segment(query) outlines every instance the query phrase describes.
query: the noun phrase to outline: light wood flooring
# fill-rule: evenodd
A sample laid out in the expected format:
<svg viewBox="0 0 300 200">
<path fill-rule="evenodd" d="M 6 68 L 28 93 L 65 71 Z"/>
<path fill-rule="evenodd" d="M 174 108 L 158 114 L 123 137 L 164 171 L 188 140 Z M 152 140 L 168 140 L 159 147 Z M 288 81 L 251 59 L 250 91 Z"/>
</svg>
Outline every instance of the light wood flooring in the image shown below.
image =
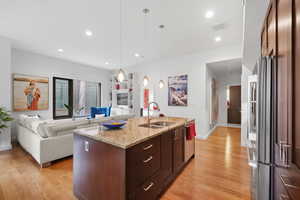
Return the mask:
<svg viewBox="0 0 300 200">
<path fill-rule="evenodd" d="M 196 140 L 196 156 L 177 178 L 161 198 L 161 200 L 179 200 L 183 199 L 192 200 L 246 200 L 250 199 L 250 168 L 247 163 L 247 154 L 245 148 L 240 147 L 240 129 L 236 128 L 231 128 L 219 127 L 214 132 L 207 140 Z M 40 169 L 38 164 L 26 153 L 19 146 L 15 146 L 12 151 L 0 152 L 0 200 L 40 200 L 44 199 L 59 200 L 77 199 L 73 196 L 72 189 L 72 158 L 61 159 L 48 168 Z"/>
</svg>

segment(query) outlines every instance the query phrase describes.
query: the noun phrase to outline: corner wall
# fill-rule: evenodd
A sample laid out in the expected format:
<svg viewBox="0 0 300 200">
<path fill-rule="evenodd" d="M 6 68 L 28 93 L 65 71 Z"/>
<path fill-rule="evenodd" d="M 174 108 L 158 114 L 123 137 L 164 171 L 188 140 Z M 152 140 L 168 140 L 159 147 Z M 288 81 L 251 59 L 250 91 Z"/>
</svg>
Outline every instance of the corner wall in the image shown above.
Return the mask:
<svg viewBox="0 0 300 200">
<path fill-rule="evenodd" d="M 0 38 L 0 89 L 0 107 L 3 107 L 8 110 L 11 110 L 11 58 L 11 45 L 9 40 L 4 38 Z M 11 140 L 10 131 L 11 133 L 10 127 L 2 132 L 2 135 L 0 132 L 0 151 L 2 150 L 6 150 L 11 149 Z"/>
<path fill-rule="evenodd" d="M 197 138 L 206 138 L 209 133 L 209 105 L 206 99 L 206 92 L 207 88 L 206 77 L 206 63 L 238 58 L 242 57 L 242 50 L 240 45 L 234 45 L 232 46 L 226 46 L 204 52 L 166 59 L 140 65 L 128 68 L 127 71 L 139 73 L 139 82 L 142 86 L 144 74 L 145 75 L 149 76 L 150 80 L 149 88 L 153 89 L 154 96 L 154 100 L 160 104 L 161 112 L 167 115 L 172 116 L 195 118 L 197 127 Z M 168 106 L 168 89 L 167 85 L 169 76 L 180 75 L 188 74 L 188 107 L 180 107 Z M 163 89 L 158 88 L 158 83 L 161 78 L 166 84 Z M 143 87 L 142 87 L 139 95 L 143 95 Z M 142 107 L 142 102 L 140 102 L 140 103 Z"/>
</svg>

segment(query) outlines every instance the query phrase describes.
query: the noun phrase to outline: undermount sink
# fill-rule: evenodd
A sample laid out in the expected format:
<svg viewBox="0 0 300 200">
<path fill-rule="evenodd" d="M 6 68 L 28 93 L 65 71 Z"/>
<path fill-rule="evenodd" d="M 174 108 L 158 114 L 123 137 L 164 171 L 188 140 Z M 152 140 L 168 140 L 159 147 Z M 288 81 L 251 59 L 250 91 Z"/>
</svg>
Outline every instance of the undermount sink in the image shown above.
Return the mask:
<svg viewBox="0 0 300 200">
<path fill-rule="evenodd" d="M 160 121 L 158 122 L 153 122 L 149 124 L 148 123 L 139 125 L 140 127 L 153 128 L 157 129 L 160 128 L 166 127 L 171 125 L 175 123 L 173 122 Z"/>
</svg>

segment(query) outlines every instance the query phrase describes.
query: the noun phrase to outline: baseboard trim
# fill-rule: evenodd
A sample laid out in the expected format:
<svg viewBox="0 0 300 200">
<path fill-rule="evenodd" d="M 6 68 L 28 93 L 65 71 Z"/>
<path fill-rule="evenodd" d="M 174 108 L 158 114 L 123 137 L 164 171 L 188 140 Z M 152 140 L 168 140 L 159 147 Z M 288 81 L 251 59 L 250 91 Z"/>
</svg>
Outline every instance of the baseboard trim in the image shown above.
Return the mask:
<svg viewBox="0 0 300 200">
<path fill-rule="evenodd" d="M 218 123 L 220 124 L 216 124 L 213 128 L 208 131 L 206 135 L 202 136 L 196 136 L 196 138 L 200 139 L 204 139 L 204 140 L 208 138 L 215 130 L 217 127 L 224 127 L 237 128 L 241 128 L 241 125 L 236 124 Z"/>
<path fill-rule="evenodd" d="M 213 128 L 208 131 L 206 135 L 202 136 L 196 136 L 196 138 L 205 140 L 206 139 L 214 132 L 217 127 L 217 126 L 216 124 Z"/>
<path fill-rule="evenodd" d="M 0 151 L 4 151 L 11 150 L 12 149 L 12 145 L 10 144 L 8 145 L 1 145 L 0 147 Z"/>
<path fill-rule="evenodd" d="M 240 124 L 236 124 L 224 123 L 221 123 L 217 124 L 217 126 L 222 127 L 238 128 L 241 128 L 241 125 Z"/>
</svg>

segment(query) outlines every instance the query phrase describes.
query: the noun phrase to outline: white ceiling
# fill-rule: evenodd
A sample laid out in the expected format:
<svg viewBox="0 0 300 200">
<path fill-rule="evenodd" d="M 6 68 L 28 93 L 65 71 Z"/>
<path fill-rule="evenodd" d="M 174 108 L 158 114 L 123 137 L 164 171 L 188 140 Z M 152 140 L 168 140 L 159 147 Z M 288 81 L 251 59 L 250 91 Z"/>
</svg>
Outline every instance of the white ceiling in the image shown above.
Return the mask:
<svg viewBox="0 0 300 200">
<path fill-rule="evenodd" d="M 119 21 L 120 16 L 119 7 L 120 0 L 0 0 L 0 35 L 12 39 L 14 48 L 18 48 L 50 56 L 57 57 L 89 65 L 111 69 L 119 67 L 120 26 Z M 134 65 L 138 63 L 166 57 L 176 56 L 193 52 L 216 48 L 220 46 L 242 43 L 242 6 L 240 0 L 153 0 L 123 0 L 123 44 L 123 67 Z M 143 7 L 151 10 L 148 17 L 147 36 L 147 45 L 144 41 L 144 17 L 142 11 Z M 207 10 L 213 10 L 216 14 L 211 20 L 204 17 Z M 84 33 L 85 29 L 91 29 L 94 34 L 92 38 L 87 38 Z M 217 36 L 222 36 L 222 41 L 217 43 L 213 40 Z M 137 52 L 145 56 L 144 58 L 137 58 L 133 55 Z M 162 31 L 157 27 L 163 23 L 166 28 Z M 212 29 L 217 25 L 225 29 L 217 30 Z M 64 54 L 56 51 L 60 48 L 64 49 Z M 109 65 L 104 64 L 109 61 Z"/>
<path fill-rule="evenodd" d="M 228 60 L 217 62 L 215 62 L 207 64 L 207 66 L 216 77 L 217 78 L 222 80 L 226 80 L 226 79 L 230 80 L 230 79 L 233 75 L 234 77 L 238 75 L 241 76 L 242 72 L 242 60 L 240 59 L 231 59 L 233 60 Z"/>
</svg>

